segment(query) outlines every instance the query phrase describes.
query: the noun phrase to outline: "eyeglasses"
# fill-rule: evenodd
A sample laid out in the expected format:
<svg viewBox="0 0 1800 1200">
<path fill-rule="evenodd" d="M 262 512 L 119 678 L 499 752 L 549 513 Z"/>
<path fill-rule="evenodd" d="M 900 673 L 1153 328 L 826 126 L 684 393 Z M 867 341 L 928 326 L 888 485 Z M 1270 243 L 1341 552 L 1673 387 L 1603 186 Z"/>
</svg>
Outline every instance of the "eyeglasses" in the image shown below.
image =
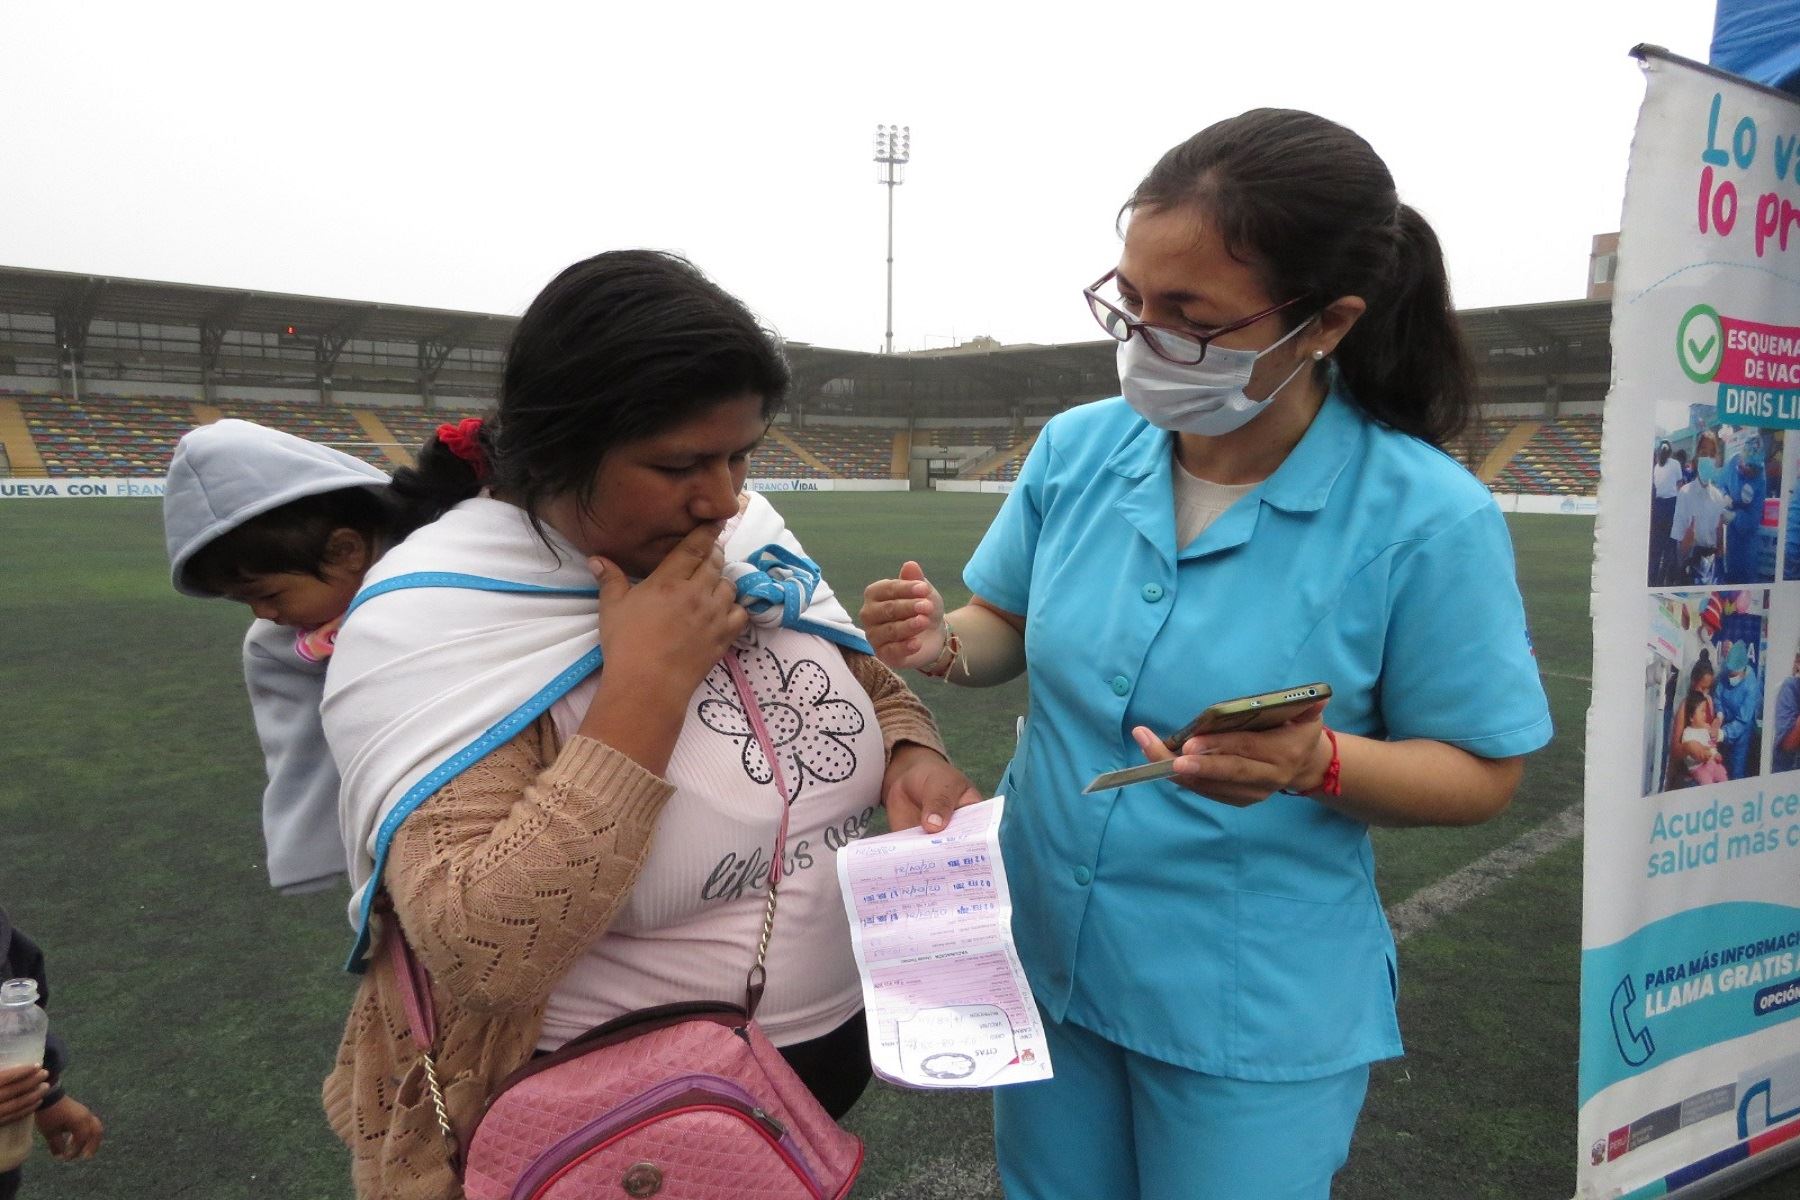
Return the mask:
<svg viewBox="0 0 1800 1200">
<path fill-rule="evenodd" d="M 1108 336 L 1119 342 L 1126 342 L 1135 334 L 1142 337 L 1148 348 L 1160 358 L 1177 365 L 1195 365 L 1203 361 L 1210 343 L 1216 338 L 1248 326 L 1299 303 L 1304 297 L 1298 296 L 1241 319 L 1200 334 L 1145 322 L 1129 314 L 1100 295 L 1098 290 L 1117 276 L 1115 268 L 1082 291 L 1096 320 Z"/>
</svg>

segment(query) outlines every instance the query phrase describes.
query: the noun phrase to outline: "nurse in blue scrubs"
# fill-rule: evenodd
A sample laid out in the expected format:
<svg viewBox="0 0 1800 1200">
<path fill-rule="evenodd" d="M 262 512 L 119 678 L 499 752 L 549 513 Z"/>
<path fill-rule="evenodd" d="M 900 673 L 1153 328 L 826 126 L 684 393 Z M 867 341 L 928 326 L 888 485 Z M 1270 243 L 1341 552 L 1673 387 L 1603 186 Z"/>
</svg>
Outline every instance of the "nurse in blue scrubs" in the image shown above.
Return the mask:
<svg viewBox="0 0 1800 1200">
<path fill-rule="evenodd" d="M 1731 513 L 1727 530 L 1723 580 L 1728 583 L 1767 582 L 1773 577 L 1772 569 L 1765 572 L 1762 565 L 1762 531 L 1768 484 L 1764 466 L 1764 451 L 1760 435 L 1753 433 L 1726 466 L 1721 486 L 1729 498 Z"/>
<path fill-rule="evenodd" d="M 1750 665 L 1747 641 L 1739 640 L 1732 644 L 1725 658 L 1725 666 L 1714 687 L 1714 698 L 1722 721 L 1721 748 L 1729 777 L 1734 780 L 1748 777 L 1757 773 L 1751 753 L 1762 711 L 1762 688 L 1758 672 Z"/>
<path fill-rule="evenodd" d="M 862 619 L 883 660 L 973 687 L 1028 675 L 1031 711 L 1001 788 L 1010 800 L 1002 833 L 1020 951 L 1049 1030 L 1055 1079 L 996 1090 L 997 1158 L 1008 1198 L 1324 1198 L 1347 1150 L 1373 1061 L 1399 1055 L 1394 944 L 1376 892 L 1369 825 L 1471 825 L 1499 814 L 1552 727 L 1526 629 L 1507 529 L 1488 490 L 1443 450 L 1467 424 L 1475 397 L 1437 240 L 1360 136 L 1310 113 L 1257 109 L 1209 128 L 1167 153 L 1130 198 L 1122 256 L 1087 292 L 1089 306 L 1117 347 L 1122 397 L 1079 406 L 1049 421 L 964 575 L 975 600 L 950 614 L 915 562 L 868 588 Z M 1181 747 L 1174 780 L 1083 796 L 1095 774 L 1170 754 L 1157 741 L 1215 700 L 1327 681 L 1334 698 L 1276 730 L 1195 738 Z"/>
</svg>

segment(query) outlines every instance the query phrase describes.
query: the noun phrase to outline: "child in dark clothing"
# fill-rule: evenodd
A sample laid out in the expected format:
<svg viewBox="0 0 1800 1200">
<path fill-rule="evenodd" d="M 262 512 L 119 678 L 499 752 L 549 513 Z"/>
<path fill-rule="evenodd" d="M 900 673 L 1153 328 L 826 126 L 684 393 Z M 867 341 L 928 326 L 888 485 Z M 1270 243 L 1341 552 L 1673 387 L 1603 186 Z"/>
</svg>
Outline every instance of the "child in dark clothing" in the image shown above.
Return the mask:
<svg viewBox="0 0 1800 1200">
<path fill-rule="evenodd" d="M 63 1091 L 59 1081 L 67 1062 L 67 1049 L 54 1031 L 49 1035 L 42 1066 L 23 1066 L 0 1069 L 0 1125 L 34 1113 L 37 1126 L 55 1157 L 65 1161 L 93 1157 L 103 1137 L 103 1125 L 89 1109 Z M 47 1007 L 48 991 L 43 954 L 34 942 L 12 926 L 4 910 L 0 910 L 0 979 L 30 978 L 38 982 L 38 1003 Z M 22 1172 L 17 1168 L 0 1173 L 0 1200 L 12 1200 L 19 1190 Z"/>
</svg>

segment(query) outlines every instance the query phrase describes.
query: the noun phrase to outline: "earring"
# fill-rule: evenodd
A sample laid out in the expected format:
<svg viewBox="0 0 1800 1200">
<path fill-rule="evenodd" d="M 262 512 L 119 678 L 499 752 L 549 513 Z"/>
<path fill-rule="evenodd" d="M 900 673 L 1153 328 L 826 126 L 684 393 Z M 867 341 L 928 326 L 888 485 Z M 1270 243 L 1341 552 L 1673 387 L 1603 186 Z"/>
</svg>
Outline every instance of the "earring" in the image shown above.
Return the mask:
<svg viewBox="0 0 1800 1200">
<path fill-rule="evenodd" d="M 1311 354 L 1312 359 L 1315 361 L 1322 361 L 1325 356 L 1325 352 L 1321 349 L 1315 349 Z"/>
</svg>

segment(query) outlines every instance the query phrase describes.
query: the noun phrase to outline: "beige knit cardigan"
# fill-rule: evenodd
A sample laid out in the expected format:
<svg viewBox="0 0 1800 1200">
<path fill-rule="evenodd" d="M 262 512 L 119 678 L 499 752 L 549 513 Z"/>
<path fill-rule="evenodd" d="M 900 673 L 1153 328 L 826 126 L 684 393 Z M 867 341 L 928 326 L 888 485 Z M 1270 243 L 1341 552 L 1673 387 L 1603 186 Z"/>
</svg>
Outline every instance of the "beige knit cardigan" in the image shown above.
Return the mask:
<svg viewBox="0 0 1800 1200">
<path fill-rule="evenodd" d="M 427 799 L 393 835 L 383 880 L 408 940 L 433 978 L 432 995 L 438 1017 L 437 1070 L 452 1122 L 465 1145 L 483 1104 L 496 1085 L 533 1055 L 549 993 L 580 954 L 606 930 L 645 862 L 660 811 L 674 788 L 603 743 L 576 735 L 561 747 L 548 714 Z M 351 1148 L 354 1189 L 362 1200 L 456 1200 L 461 1197 L 392 973 L 382 929 L 377 928 L 370 964 L 355 997 L 333 1071 L 324 1082 L 323 1102 L 331 1128 Z M 893 672 L 869 656 L 845 651 L 845 660 L 871 699 L 888 756 L 901 741 L 943 750 L 927 707 Z"/>
</svg>

